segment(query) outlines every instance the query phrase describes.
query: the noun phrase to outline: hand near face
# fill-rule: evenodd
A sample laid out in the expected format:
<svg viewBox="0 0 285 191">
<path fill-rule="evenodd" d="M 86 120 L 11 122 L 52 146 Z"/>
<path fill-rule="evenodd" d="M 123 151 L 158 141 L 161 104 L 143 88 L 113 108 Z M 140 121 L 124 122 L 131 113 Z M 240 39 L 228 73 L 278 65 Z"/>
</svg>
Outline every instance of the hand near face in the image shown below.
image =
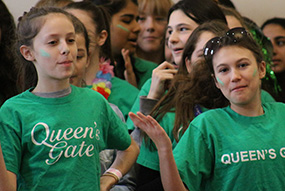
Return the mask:
<svg viewBox="0 0 285 191">
<path fill-rule="evenodd" d="M 152 77 L 151 87 L 148 95 L 147 98 L 152 99 L 160 99 L 165 92 L 166 89 L 168 89 L 169 83 L 174 77 L 177 72 L 177 71 L 176 67 L 168 62 L 165 61 L 156 68 L 153 70 Z"/>
<path fill-rule="evenodd" d="M 126 80 L 127 81 L 134 86 L 137 87 L 137 83 L 135 73 L 134 73 L 130 57 L 129 52 L 130 51 L 126 49 L 122 49 L 121 52 L 122 55 L 125 63 L 125 67 L 124 76 Z"/>
</svg>

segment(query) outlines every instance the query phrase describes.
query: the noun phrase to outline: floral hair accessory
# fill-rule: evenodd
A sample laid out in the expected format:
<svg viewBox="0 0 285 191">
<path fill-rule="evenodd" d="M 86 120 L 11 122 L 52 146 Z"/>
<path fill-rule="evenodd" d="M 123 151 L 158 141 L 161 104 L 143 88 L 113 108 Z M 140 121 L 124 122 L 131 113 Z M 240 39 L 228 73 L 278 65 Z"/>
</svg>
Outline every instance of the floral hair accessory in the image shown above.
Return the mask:
<svg viewBox="0 0 285 191">
<path fill-rule="evenodd" d="M 111 92 L 111 86 L 112 88 L 111 80 L 114 75 L 113 68 L 115 67 L 110 65 L 110 59 L 106 60 L 103 57 L 102 59 L 101 57 L 99 66 L 100 70 L 97 72 L 96 77 L 93 81 L 92 84 L 92 89 L 98 92 L 104 96 L 107 100 Z"/>
</svg>

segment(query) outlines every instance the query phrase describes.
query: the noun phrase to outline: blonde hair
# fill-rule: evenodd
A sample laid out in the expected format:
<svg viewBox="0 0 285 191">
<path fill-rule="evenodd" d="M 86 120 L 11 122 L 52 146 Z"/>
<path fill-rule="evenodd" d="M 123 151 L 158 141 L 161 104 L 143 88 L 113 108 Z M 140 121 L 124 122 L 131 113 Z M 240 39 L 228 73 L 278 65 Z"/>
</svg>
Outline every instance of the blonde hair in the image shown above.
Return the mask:
<svg viewBox="0 0 285 191">
<path fill-rule="evenodd" d="M 170 0 L 138 0 L 138 9 L 140 14 L 143 13 L 151 15 L 155 15 L 167 17 L 169 9 L 170 9 L 173 4 L 174 3 Z"/>
</svg>

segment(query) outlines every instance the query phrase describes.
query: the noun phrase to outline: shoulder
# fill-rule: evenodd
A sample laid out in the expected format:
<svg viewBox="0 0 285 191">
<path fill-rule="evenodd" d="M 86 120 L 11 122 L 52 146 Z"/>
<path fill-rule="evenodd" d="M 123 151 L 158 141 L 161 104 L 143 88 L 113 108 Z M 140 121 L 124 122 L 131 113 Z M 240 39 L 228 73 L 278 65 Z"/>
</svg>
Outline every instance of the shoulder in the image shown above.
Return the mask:
<svg viewBox="0 0 285 191">
<path fill-rule="evenodd" d="M 268 103 L 263 103 L 263 106 L 266 114 L 266 112 L 273 114 L 274 115 L 279 115 L 277 114 L 284 115 L 285 109 L 285 104 L 281 102 L 266 102 Z"/>
<path fill-rule="evenodd" d="M 125 80 L 123 80 L 117 77 L 112 77 L 111 81 L 112 85 L 112 89 L 113 87 L 117 87 L 119 86 L 120 88 L 129 89 L 138 93 L 139 91 L 138 89 L 129 83 Z"/>
</svg>

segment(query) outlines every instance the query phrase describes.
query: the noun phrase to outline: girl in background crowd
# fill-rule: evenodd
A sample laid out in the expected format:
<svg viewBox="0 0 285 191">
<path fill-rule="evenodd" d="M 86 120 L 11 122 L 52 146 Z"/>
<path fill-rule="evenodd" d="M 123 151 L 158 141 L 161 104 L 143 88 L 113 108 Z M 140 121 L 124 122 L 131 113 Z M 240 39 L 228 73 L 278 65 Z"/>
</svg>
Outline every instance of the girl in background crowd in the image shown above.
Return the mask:
<svg viewBox="0 0 285 191">
<path fill-rule="evenodd" d="M 216 86 L 230 102 L 229 107 L 207 111 L 193 120 L 174 150 L 174 158 L 172 152 L 172 145 L 168 136 L 161 126 L 151 117 L 139 113 L 137 115 L 130 113 L 131 118 L 137 126 L 144 130 L 154 142 L 158 150 L 162 182 L 165 190 L 273 190 L 284 190 L 284 158 L 283 150 L 284 140 L 282 136 L 284 132 L 284 119 L 285 105 L 281 103 L 262 103 L 260 94 L 261 80 L 265 75 L 265 63 L 262 59 L 262 54 L 258 46 L 247 31 L 243 28 L 234 28 L 221 37 L 215 37 L 207 42 L 204 52 L 205 58 L 213 77 Z"/>
<path fill-rule="evenodd" d="M 152 70 L 157 66 L 155 63 L 148 61 L 142 59 L 134 56 L 137 46 L 137 39 L 140 31 L 140 27 L 137 21 L 139 17 L 138 16 L 138 6 L 136 0 L 107 0 L 103 2 L 103 4 L 103 5 L 111 16 L 111 25 L 110 29 L 111 33 L 111 41 L 112 53 L 114 58 L 116 62 L 115 71 L 116 76 L 122 79 L 126 79 L 130 83 L 139 89 L 140 89 L 147 79 L 151 77 Z M 92 0 L 96 5 L 98 0 Z M 100 0 L 98 3 L 102 3 Z"/>
<path fill-rule="evenodd" d="M 118 180 L 121 174 L 125 174 L 130 168 L 135 160 L 138 153 L 138 148 L 127 132 L 125 125 L 117 116 L 103 97 L 96 92 L 85 88 L 78 88 L 69 84 L 69 79 L 73 73 L 74 63 L 76 62 L 77 48 L 75 41 L 75 32 L 72 15 L 58 8 L 33 8 L 20 19 L 17 29 L 17 46 L 22 58 L 35 65 L 38 75 L 38 81 L 36 86 L 10 99 L 1 107 L 0 117 L 1 144 L 9 178 L 8 185 L 13 190 L 48 190 L 55 187 L 59 190 L 109 190 Z M 105 173 L 100 182 L 100 171 L 99 152 L 107 147 L 121 150 L 112 166 L 113 169 Z M 62 178 L 53 175 L 61 171 Z"/>
<path fill-rule="evenodd" d="M 117 106 L 121 111 L 126 119 L 131 108 L 138 93 L 138 89 L 134 87 L 124 80 L 122 80 L 114 76 L 113 75 L 113 69 L 109 62 L 109 61 L 113 62 L 110 41 L 110 36 L 109 23 L 108 16 L 101 6 L 99 7 L 90 2 L 75 2 L 68 5 L 65 9 L 66 10 L 76 16 L 85 26 L 88 32 L 89 37 L 90 41 L 90 45 L 89 52 L 90 60 L 86 70 L 86 74 L 84 80 L 86 86 L 91 88 L 103 94 L 106 99 L 111 103 Z"/>
<path fill-rule="evenodd" d="M 15 34 L 15 25 L 13 17 L 10 13 L 8 9 L 2 0 L 0 2 L 0 53 L 1 51 L 0 58 L 0 82 L 1 80 L 0 87 L 1 91 L 0 92 L 0 106 L 8 99 L 13 96 L 19 93 L 20 91 L 20 85 L 17 81 L 18 75 L 18 67 L 13 56 L 11 53 L 12 46 Z"/>
<path fill-rule="evenodd" d="M 138 36 L 138 41 L 137 39 L 138 46 L 136 52 L 137 56 L 140 58 L 151 61 L 158 64 L 162 63 L 165 60 L 164 53 L 165 37 L 164 39 L 167 22 L 167 15 L 169 10 L 172 5 L 171 0 L 138 0 L 139 6 L 138 5 L 139 14 L 139 18 L 138 23 L 140 24 L 141 30 Z"/>
<path fill-rule="evenodd" d="M 191 0 L 181 0 L 171 8 L 168 15 L 168 21 L 167 32 L 169 35 L 168 46 L 172 52 L 173 59 L 175 63 L 179 66 L 182 61 L 182 55 L 185 44 L 190 35 L 196 27 L 205 22 L 217 19 L 222 21 L 226 23 L 225 17 L 220 9 L 214 1 L 210 0 L 203 0 L 199 1 Z M 142 108 L 142 110 L 150 110 L 154 106 L 153 102 L 157 102 L 165 93 L 169 86 L 170 82 L 174 77 L 177 72 L 177 67 L 167 62 L 165 62 L 160 65 L 153 71 L 152 78 L 147 81 L 142 88 L 131 110 L 132 112 L 136 112 L 140 110 L 140 101 L 142 106 L 151 106 L 151 108 Z M 134 126 L 131 120 L 127 120 L 127 123 L 129 130 L 133 130 Z M 144 103 L 149 101 L 149 104 Z"/>
<path fill-rule="evenodd" d="M 280 85 L 281 89 L 281 97 L 280 101 L 285 102 L 285 18 L 271 18 L 273 19 L 269 19 L 266 21 L 264 23 L 261 27 L 264 34 L 266 36 L 269 38 L 273 46 L 273 55 L 272 59 L 273 63 L 271 67 L 273 71 L 274 71 L 277 78 L 278 84 Z"/>
<path fill-rule="evenodd" d="M 202 58 L 203 60 L 203 48 L 206 42 L 215 36 L 222 34 L 229 29 L 226 24 L 219 21 L 210 21 L 212 22 L 202 24 L 194 30 L 186 44 L 184 50 L 182 62 L 169 90 L 166 95 L 162 97 L 158 104 L 157 103 L 151 115 L 157 120 L 167 133 L 171 140 L 173 150 L 192 119 L 205 110 L 223 106 L 228 104 L 219 91 L 215 88 L 206 66 L 199 63 Z M 144 137 L 145 138 L 141 145 L 141 150 L 137 162 L 140 166 L 140 172 L 138 178 L 138 190 L 163 190 L 162 187 L 159 172 L 159 160 L 157 150 L 153 148 L 148 138 Z M 199 68 L 201 72 L 198 74 L 190 74 L 193 72 L 197 72 L 192 68 Z M 197 77 L 203 79 L 203 83 L 198 83 L 200 81 Z"/>
</svg>

